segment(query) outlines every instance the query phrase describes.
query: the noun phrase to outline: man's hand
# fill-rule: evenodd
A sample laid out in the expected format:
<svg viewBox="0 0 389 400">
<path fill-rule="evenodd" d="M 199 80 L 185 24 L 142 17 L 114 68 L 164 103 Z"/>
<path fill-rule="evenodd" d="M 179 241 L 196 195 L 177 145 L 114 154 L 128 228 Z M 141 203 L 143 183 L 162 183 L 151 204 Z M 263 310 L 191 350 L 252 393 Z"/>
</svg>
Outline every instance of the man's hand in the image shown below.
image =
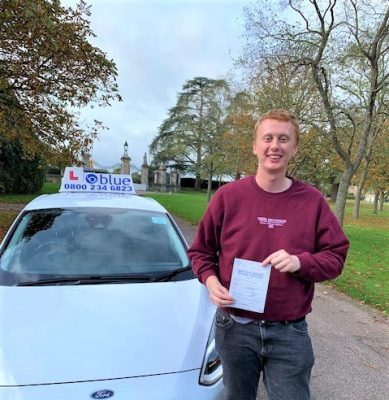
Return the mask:
<svg viewBox="0 0 389 400">
<path fill-rule="evenodd" d="M 208 289 L 210 299 L 216 306 L 221 307 L 225 307 L 230 305 L 234 303 L 233 299 L 230 295 L 227 289 L 223 286 L 221 284 L 219 280 L 216 276 L 213 275 L 208 277 L 205 284 Z"/>
<path fill-rule="evenodd" d="M 289 253 L 282 249 L 269 255 L 262 263 L 264 265 L 270 264 L 276 269 L 283 273 L 287 272 L 292 273 L 298 271 L 301 267 L 300 261 L 298 257 L 294 255 L 290 255 Z"/>
</svg>

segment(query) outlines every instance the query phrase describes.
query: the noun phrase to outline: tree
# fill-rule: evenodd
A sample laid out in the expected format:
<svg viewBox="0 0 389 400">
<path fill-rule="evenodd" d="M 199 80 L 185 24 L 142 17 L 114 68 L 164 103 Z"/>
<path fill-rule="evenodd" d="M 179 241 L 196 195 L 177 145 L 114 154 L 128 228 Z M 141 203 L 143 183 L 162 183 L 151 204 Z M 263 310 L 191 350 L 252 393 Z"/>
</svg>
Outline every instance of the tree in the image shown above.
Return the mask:
<svg viewBox="0 0 389 400">
<path fill-rule="evenodd" d="M 355 218 L 359 218 L 360 203 L 363 189 L 364 189 L 366 181 L 370 181 L 370 185 L 377 186 L 377 182 L 381 182 L 383 176 L 387 175 L 385 168 L 385 163 L 388 153 L 387 146 L 387 129 L 384 124 L 386 117 L 384 116 L 375 126 L 374 135 L 371 136 L 370 141 L 377 141 L 378 146 L 374 147 L 371 143 L 367 145 L 361 165 L 357 173 L 357 177 L 359 178 L 352 215 Z M 370 174 L 370 179 L 368 179 L 368 174 Z"/>
<path fill-rule="evenodd" d="M 375 194 L 375 214 L 378 210 L 378 200 L 380 204 L 379 208 L 382 212 L 385 198 L 388 196 L 389 190 L 389 138 L 387 128 L 382 130 L 377 139 L 378 145 L 374 150 L 373 154 L 370 160 L 368 173 L 365 186 L 366 186 L 368 190 L 373 191 Z"/>
<path fill-rule="evenodd" d="M 3 137 L 0 137 L 0 193 L 36 193 L 41 189 L 44 180 L 45 166 L 38 154 L 33 156 L 26 153 L 18 140 L 9 140 Z"/>
<path fill-rule="evenodd" d="M 207 201 L 209 202 L 211 198 L 212 182 L 215 174 L 224 175 L 225 168 L 224 164 L 226 155 L 224 151 L 225 145 L 223 136 L 226 128 L 226 120 L 230 103 L 231 102 L 229 85 L 224 80 L 219 80 L 219 82 L 209 94 L 209 110 L 208 112 L 209 118 L 207 122 L 207 139 L 204 148 L 204 155 L 202 163 L 202 167 L 208 179 L 207 190 Z"/>
<path fill-rule="evenodd" d="M 339 157 L 332 148 L 328 139 L 312 128 L 300 133 L 299 150 L 296 156 L 291 161 L 288 168 L 288 175 L 297 177 L 302 180 L 311 184 L 322 191 L 325 195 L 335 190 L 337 193 L 337 184 L 339 181 L 339 175 L 341 175 L 341 167 Z"/>
<path fill-rule="evenodd" d="M 377 115 L 377 99 L 379 94 L 386 91 L 389 84 L 388 58 L 389 54 L 389 6 L 387 2 L 375 2 L 371 4 L 363 0 L 336 0 L 322 1 L 318 0 L 302 1 L 289 0 L 280 3 L 282 8 L 276 11 L 272 1 L 272 7 L 267 8 L 263 1 L 246 12 L 249 42 L 245 54 L 245 63 L 259 70 L 266 64 L 287 66 L 308 71 L 315 86 L 320 102 L 312 107 L 311 122 L 314 127 L 330 138 L 333 147 L 343 161 L 343 170 L 336 202 L 336 215 L 342 225 L 346 200 L 350 182 L 362 160 L 369 142 L 373 145 L 374 126 Z M 325 119 L 316 117 L 324 115 Z M 287 7 L 282 7 L 285 2 Z"/>
<path fill-rule="evenodd" d="M 186 82 L 178 96 L 176 105 L 170 109 L 168 118 L 163 121 L 158 133 L 154 138 L 150 146 L 150 150 L 156 164 L 163 162 L 182 170 L 186 170 L 195 173 L 196 179 L 195 188 L 200 189 L 202 171 L 206 170 L 208 178 L 215 170 L 215 161 L 220 150 L 220 143 L 225 104 L 228 94 L 228 84 L 223 80 L 215 80 L 203 77 L 196 77 Z"/>
<path fill-rule="evenodd" d="M 90 7 L 81 0 L 75 9 L 62 7 L 59 0 L 2 0 L 0 4 L 0 134 L 11 139 L 17 137 L 27 152 L 32 153 L 40 152 L 43 144 L 46 150 L 44 154 L 47 157 L 63 153 L 73 159 L 80 151 L 89 147 L 101 124 L 98 120 L 87 130 L 80 126 L 76 109 L 94 102 L 101 106 L 109 105 L 111 100 L 120 98 L 116 81 L 117 71 L 114 62 L 108 59 L 102 51 L 89 43 L 88 39 L 95 36 L 87 19 L 90 15 Z M 10 129 L 4 119 L 10 115 L 18 121 L 18 129 Z M 31 133 L 39 140 L 31 140 Z"/>
<path fill-rule="evenodd" d="M 225 122 L 225 131 L 223 137 L 223 147 L 224 161 L 223 166 L 224 172 L 234 176 L 235 180 L 240 179 L 242 175 L 246 174 L 255 173 L 256 165 L 256 160 L 254 156 L 248 157 L 252 154 L 253 134 L 253 130 L 255 123 L 255 111 L 253 99 L 247 91 L 235 93 L 232 99 L 228 111 L 228 115 Z"/>
</svg>

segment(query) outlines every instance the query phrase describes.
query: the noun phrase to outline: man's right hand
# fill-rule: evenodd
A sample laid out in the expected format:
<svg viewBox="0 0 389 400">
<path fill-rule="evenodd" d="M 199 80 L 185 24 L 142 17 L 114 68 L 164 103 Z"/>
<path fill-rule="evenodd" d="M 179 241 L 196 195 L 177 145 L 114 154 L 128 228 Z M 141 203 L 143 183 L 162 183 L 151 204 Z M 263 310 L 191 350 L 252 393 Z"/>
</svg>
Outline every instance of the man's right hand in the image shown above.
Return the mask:
<svg viewBox="0 0 389 400">
<path fill-rule="evenodd" d="M 226 307 L 234 303 L 234 299 L 230 295 L 227 289 L 223 286 L 221 284 L 219 280 L 216 276 L 212 275 L 207 278 L 205 284 L 208 290 L 210 299 L 216 306 L 221 307 Z"/>
</svg>

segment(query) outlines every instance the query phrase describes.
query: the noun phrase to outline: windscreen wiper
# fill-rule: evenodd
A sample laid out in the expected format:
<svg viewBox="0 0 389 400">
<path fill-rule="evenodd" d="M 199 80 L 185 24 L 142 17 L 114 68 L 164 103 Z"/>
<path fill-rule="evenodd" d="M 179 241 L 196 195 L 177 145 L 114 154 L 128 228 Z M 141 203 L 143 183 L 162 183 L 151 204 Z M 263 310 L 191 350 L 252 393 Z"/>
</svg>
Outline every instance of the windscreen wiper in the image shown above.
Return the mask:
<svg viewBox="0 0 389 400">
<path fill-rule="evenodd" d="M 16 286 L 34 286 L 57 285 L 80 285 L 87 284 L 94 285 L 92 284 L 115 283 L 138 282 L 149 282 L 154 281 L 154 274 L 130 274 L 128 275 L 111 275 L 101 276 L 97 275 L 85 276 L 72 276 L 52 278 L 21 282 L 17 283 Z"/>
<path fill-rule="evenodd" d="M 153 281 L 159 281 L 157 282 L 163 281 L 167 281 L 171 279 L 177 275 L 186 271 L 187 271 L 191 270 L 191 266 L 187 266 L 185 267 L 179 268 L 171 271 L 165 272 L 161 274 L 157 275 L 154 276 Z"/>
</svg>

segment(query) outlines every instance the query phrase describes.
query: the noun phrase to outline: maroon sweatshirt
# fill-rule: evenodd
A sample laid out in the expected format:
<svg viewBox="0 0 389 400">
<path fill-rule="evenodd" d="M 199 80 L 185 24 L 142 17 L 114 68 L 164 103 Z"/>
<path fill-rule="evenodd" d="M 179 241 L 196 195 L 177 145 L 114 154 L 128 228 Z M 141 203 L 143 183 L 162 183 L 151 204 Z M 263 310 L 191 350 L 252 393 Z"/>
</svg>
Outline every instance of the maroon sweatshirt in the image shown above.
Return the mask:
<svg viewBox="0 0 389 400">
<path fill-rule="evenodd" d="M 302 268 L 295 273 L 282 273 L 272 267 L 264 314 L 232 308 L 225 309 L 232 314 L 262 320 L 275 321 L 299 319 L 311 311 L 311 304 L 314 292 L 314 283 L 335 278 L 341 273 L 348 249 L 349 242 L 334 215 L 320 192 L 307 184 L 294 180 L 290 188 L 282 193 L 268 193 L 257 185 L 254 175 L 241 180 L 232 182 L 220 188 L 213 197 L 201 221 L 196 235 L 188 253 L 192 263 L 193 270 L 200 282 L 205 283 L 209 276 L 216 275 L 224 287 L 229 288 L 234 259 L 238 258 L 261 262 L 269 255 L 276 251 L 283 249 L 289 253 L 298 256 Z"/>
</svg>

